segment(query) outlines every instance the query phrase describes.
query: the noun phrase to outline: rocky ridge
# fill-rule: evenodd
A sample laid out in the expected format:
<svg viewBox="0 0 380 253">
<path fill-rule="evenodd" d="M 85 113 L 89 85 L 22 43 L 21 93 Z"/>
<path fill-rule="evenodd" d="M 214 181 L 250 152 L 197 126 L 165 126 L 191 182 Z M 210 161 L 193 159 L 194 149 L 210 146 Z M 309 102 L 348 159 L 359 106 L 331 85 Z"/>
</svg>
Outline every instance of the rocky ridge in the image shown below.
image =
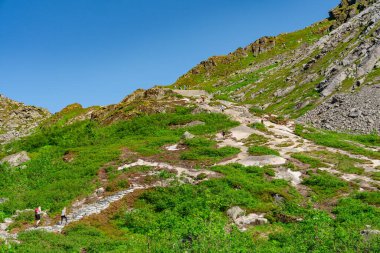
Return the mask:
<svg viewBox="0 0 380 253">
<path fill-rule="evenodd" d="M 51 113 L 45 109 L 33 106 L 28 106 L 22 103 L 14 101 L 8 98 L 3 95 L 0 95 L 0 144 L 6 143 L 14 139 L 22 137 L 30 134 L 40 123 L 46 119 L 51 116 Z"/>
</svg>

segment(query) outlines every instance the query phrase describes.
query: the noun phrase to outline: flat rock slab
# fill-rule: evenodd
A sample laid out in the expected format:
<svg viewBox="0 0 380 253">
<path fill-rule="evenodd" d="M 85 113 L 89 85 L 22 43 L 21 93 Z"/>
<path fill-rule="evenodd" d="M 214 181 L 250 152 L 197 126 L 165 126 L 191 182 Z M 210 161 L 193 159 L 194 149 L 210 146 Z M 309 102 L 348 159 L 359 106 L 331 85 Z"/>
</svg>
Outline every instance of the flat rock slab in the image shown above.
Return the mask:
<svg viewBox="0 0 380 253">
<path fill-rule="evenodd" d="M 248 156 L 247 158 L 240 160 L 236 161 L 236 162 L 246 166 L 257 166 L 276 165 L 281 165 L 285 164 L 287 160 L 281 157 L 272 155 L 267 155 L 263 156 Z"/>
<path fill-rule="evenodd" d="M 245 125 L 241 125 L 236 127 L 230 130 L 231 134 L 231 136 L 237 140 L 242 140 L 247 138 L 252 134 L 256 131 L 255 130 Z"/>
</svg>

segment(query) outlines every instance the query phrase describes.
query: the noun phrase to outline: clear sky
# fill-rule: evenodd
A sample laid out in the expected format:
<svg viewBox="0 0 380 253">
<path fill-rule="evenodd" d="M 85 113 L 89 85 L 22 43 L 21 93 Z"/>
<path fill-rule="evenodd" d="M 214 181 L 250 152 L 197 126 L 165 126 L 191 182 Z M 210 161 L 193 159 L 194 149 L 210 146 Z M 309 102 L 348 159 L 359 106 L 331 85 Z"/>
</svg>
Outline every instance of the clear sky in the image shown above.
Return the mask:
<svg viewBox="0 0 380 253">
<path fill-rule="evenodd" d="M 202 60 L 214 55 L 227 54 L 240 46 L 244 46 L 265 35 L 275 35 L 300 29 L 328 16 L 328 10 L 336 6 L 340 0 L 141 0 L 0 0 L 0 92 L 11 98 L 25 103 L 44 107 L 55 113 L 70 103 L 78 102 L 85 106 L 117 103 L 124 97 L 138 88 L 148 88 L 158 84 L 170 84 Z"/>
</svg>

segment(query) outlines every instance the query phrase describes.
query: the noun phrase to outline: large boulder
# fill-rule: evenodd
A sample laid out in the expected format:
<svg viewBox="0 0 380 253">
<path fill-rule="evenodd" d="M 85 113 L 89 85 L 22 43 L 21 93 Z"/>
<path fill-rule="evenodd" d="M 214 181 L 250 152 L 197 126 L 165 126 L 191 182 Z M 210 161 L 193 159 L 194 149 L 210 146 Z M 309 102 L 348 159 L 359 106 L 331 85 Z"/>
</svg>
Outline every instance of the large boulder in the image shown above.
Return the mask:
<svg viewBox="0 0 380 253">
<path fill-rule="evenodd" d="M 16 167 L 30 160 L 30 159 L 26 151 L 22 151 L 22 152 L 17 153 L 6 157 L 1 160 L 1 163 L 9 163 L 12 167 Z"/>
</svg>

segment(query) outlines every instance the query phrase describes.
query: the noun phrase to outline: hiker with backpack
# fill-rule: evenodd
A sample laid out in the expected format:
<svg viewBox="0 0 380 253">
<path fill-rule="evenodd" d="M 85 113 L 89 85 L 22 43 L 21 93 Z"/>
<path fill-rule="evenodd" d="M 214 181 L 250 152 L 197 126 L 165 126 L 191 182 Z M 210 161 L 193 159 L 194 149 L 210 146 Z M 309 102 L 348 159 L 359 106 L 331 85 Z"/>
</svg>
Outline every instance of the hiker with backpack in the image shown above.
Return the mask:
<svg viewBox="0 0 380 253">
<path fill-rule="evenodd" d="M 35 211 L 35 226 L 38 227 L 41 220 L 41 216 L 42 210 L 41 212 L 41 208 L 40 206 L 36 208 Z"/>
</svg>

